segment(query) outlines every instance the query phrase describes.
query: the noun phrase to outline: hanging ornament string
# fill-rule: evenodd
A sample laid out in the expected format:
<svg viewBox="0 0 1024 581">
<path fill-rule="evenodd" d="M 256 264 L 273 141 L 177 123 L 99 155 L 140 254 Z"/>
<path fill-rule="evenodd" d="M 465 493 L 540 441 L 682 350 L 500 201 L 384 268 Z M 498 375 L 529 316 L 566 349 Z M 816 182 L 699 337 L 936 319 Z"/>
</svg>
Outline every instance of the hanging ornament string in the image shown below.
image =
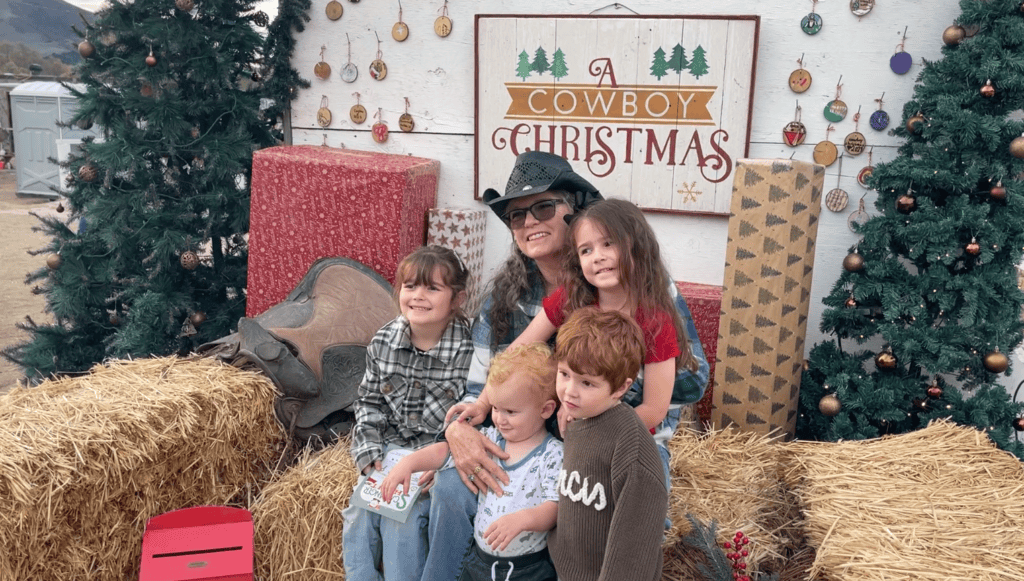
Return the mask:
<svg viewBox="0 0 1024 581">
<path fill-rule="evenodd" d="M 825 139 L 816 145 L 813 152 L 813 157 L 814 161 L 827 167 L 836 161 L 838 154 L 838 148 L 829 139 L 829 133 L 834 130 L 834 126 L 830 123 L 826 130 L 826 135 Z"/>
<path fill-rule="evenodd" d="M 324 54 L 326 49 L 326 45 L 322 45 L 320 53 L 320 61 L 314 67 L 314 73 L 320 80 L 325 80 L 330 76 L 331 68 L 329 64 L 325 61 Z"/>
<path fill-rule="evenodd" d="M 816 5 L 819 0 L 812 0 L 812 11 L 801 20 L 801 27 L 804 32 L 809 35 L 817 34 L 821 29 L 823 22 L 821 16 L 816 13 Z"/>
<path fill-rule="evenodd" d="M 803 53 L 797 61 L 799 68 L 793 71 L 789 78 L 789 86 L 793 92 L 802 93 L 806 91 L 810 88 L 812 81 L 811 73 L 803 68 L 803 60 L 804 56 Z"/>
<path fill-rule="evenodd" d="M 888 127 L 890 120 L 888 113 L 883 110 L 883 105 L 884 91 L 882 96 L 874 100 L 878 105 L 878 110 L 872 114 L 869 121 L 872 128 L 877 131 L 882 131 Z"/>
<path fill-rule="evenodd" d="M 866 138 L 859 130 L 860 106 L 853 118 L 855 125 L 854 131 L 847 135 L 844 141 L 844 148 L 847 153 L 853 156 L 860 155 L 866 146 Z"/>
<path fill-rule="evenodd" d="M 857 177 L 858 183 L 865 188 L 869 188 L 868 180 L 873 173 L 874 168 L 873 165 L 873 145 L 868 152 L 868 165 L 860 170 Z"/>
<path fill-rule="evenodd" d="M 372 61 L 369 67 L 369 71 L 372 78 L 378 81 L 382 81 L 387 75 L 387 67 L 382 58 L 381 41 L 375 30 L 375 36 L 377 40 L 377 46 L 376 59 Z"/>
<path fill-rule="evenodd" d="M 396 41 L 401 42 L 407 39 L 409 33 L 409 29 L 402 19 L 403 13 L 400 0 L 399 1 L 399 9 L 398 22 L 393 27 L 392 32 L 392 36 Z"/>
<path fill-rule="evenodd" d="M 317 122 L 319 126 L 326 127 L 330 125 L 332 119 L 332 115 L 328 107 L 327 95 L 322 95 L 321 105 L 317 112 Z"/>
<path fill-rule="evenodd" d="M 834 212 L 839 212 L 846 208 L 848 201 L 848 196 L 847 192 L 840 188 L 842 169 L 842 155 L 839 159 L 839 163 L 837 175 L 837 184 L 835 188 L 828 192 L 825 198 L 825 204 L 828 209 Z"/>
<path fill-rule="evenodd" d="M 837 83 L 836 88 L 835 98 L 826 105 L 823 111 L 824 118 L 833 124 L 841 121 L 846 117 L 848 109 L 846 103 L 840 99 L 842 87 L 841 81 L 843 76 L 841 75 Z"/>
<path fill-rule="evenodd" d="M 367 119 L 367 112 L 364 106 L 359 103 L 360 97 L 360 93 L 356 92 L 352 94 L 356 97 L 357 104 L 350 108 L 350 118 L 354 124 L 362 124 Z"/>
<path fill-rule="evenodd" d="M 408 97 L 404 97 L 405 105 L 405 112 L 400 116 L 399 125 L 402 132 L 409 132 L 413 131 L 415 124 L 414 120 L 409 111 L 410 102 Z"/>
<path fill-rule="evenodd" d="M 895 54 L 890 59 L 890 67 L 893 72 L 901 75 L 907 73 L 910 69 L 913 63 L 913 57 L 905 51 L 905 44 L 907 37 L 906 33 L 907 29 L 906 26 L 902 38 L 901 43 L 897 45 Z"/>
<path fill-rule="evenodd" d="M 442 38 L 450 35 L 453 27 L 453 23 L 451 19 L 448 15 L 448 0 L 445 0 L 441 10 L 440 8 L 441 14 L 435 21 L 434 26 L 435 33 Z"/>
<path fill-rule="evenodd" d="M 341 74 L 342 80 L 348 83 L 354 82 L 358 77 L 358 68 L 352 61 L 351 53 L 352 51 L 352 44 L 348 33 L 346 33 L 346 38 L 348 46 L 348 60 L 342 69 Z"/>
<path fill-rule="evenodd" d="M 797 99 L 794 122 L 793 120 L 783 128 L 783 136 L 785 144 L 791 147 L 796 147 L 804 142 L 806 135 L 806 129 L 801 120 L 801 108 Z"/>
<path fill-rule="evenodd" d="M 373 117 L 379 120 L 372 126 L 372 133 L 374 140 L 378 143 L 383 143 L 387 141 L 388 137 L 388 129 L 382 118 L 382 108 L 378 108 L 378 112 Z"/>
</svg>

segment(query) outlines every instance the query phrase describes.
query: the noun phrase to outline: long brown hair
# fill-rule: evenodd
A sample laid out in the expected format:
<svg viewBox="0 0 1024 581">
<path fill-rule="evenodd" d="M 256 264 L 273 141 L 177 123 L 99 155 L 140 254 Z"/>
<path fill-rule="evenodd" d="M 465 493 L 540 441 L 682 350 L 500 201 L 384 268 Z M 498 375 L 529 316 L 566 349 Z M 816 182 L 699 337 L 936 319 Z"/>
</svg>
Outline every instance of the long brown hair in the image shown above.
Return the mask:
<svg viewBox="0 0 1024 581">
<path fill-rule="evenodd" d="M 686 368 L 696 372 L 697 365 L 684 324 L 676 308 L 668 288 L 672 283 L 660 254 L 660 246 L 654 233 L 640 209 L 626 200 L 610 198 L 591 205 L 575 216 L 570 224 L 568 249 L 565 255 L 563 272 L 567 303 L 566 316 L 576 309 L 595 304 L 597 297 L 596 288 L 587 281 L 583 274 L 577 250 L 577 234 L 581 224 L 586 220 L 601 229 L 618 250 L 620 279 L 636 309 L 649 313 L 664 312 L 671 317 L 681 353 L 676 359 L 677 368 Z M 661 330 L 655 329 L 655 335 Z"/>
</svg>

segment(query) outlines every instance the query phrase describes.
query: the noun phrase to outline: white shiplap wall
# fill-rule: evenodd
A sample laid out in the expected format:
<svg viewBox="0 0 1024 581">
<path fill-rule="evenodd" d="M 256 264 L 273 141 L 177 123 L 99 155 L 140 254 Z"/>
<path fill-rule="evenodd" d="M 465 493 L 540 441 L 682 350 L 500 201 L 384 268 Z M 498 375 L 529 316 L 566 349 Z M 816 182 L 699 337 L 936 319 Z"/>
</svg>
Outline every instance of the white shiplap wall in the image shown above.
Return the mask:
<svg viewBox="0 0 1024 581">
<path fill-rule="evenodd" d="M 861 109 L 860 131 L 866 136 L 876 164 L 893 158 L 900 140 L 870 128 L 868 120 L 882 94 L 893 124 L 901 123 L 902 106 L 910 97 L 923 60 L 941 59 L 941 33 L 959 14 L 958 0 L 879 0 L 871 13 L 859 18 L 850 13 L 849 0 L 822 0 L 815 5 L 825 24 L 817 35 L 805 35 L 799 22 L 812 8 L 811 0 L 790 2 L 641 0 L 612 4 L 604 0 L 509 1 L 505 0 L 449 1 L 448 14 L 454 23 L 452 35 L 442 39 L 434 33 L 433 22 L 441 13 L 444 0 L 408 0 L 402 4 L 402 19 L 411 29 L 406 42 L 394 42 L 390 32 L 399 15 L 399 0 L 341 1 L 345 13 L 337 22 L 326 19 L 326 0 L 317 0 L 310 12 L 312 19 L 298 39 L 293 64 L 313 85 L 295 100 L 292 116 L 293 143 L 331 146 L 425 157 L 441 161 L 438 207 L 483 207 L 474 198 L 474 23 L 476 14 L 597 14 L 618 16 L 668 14 L 756 14 L 761 20 L 750 150 L 750 158 L 791 157 L 811 161 L 813 145 L 824 138 L 828 123 L 820 112 L 833 97 L 841 77 L 842 95 L 851 112 L 829 137 L 842 150 L 843 137 L 854 130 L 853 113 Z M 838 214 L 823 208 L 818 234 L 807 349 L 824 338 L 818 330 L 823 298 L 840 273 L 842 259 L 857 239 L 846 223 L 863 195 L 869 213 L 874 213 L 874 193 L 859 186 L 855 176 L 869 162 L 867 153 L 834 164 L 826 171 L 825 192 L 839 186 L 850 194 L 849 206 Z M 647 217 L 658 234 L 674 279 L 718 285 L 722 283 L 728 219 L 651 213 Z M 511 239 L 501 222 L 488 214 L 486 267 L 488 276 L 507 254 Z M 783 145 L 781 130 L 793 117 L 798 102 L 808 134 L 805 144 L 795 149 Z M 897 75 L 889 69 L 889 60 L 906 31 L 905 49 L 914 57 L 914 66 L 907 75 Z M 799 95 L 788 89 L 788 79 L 800 58 L 813 77 L 812 89 Z M 392 135 L 385 144 L 374 143 L 369 131 L 379 107 Z M 370 78 L 367 65 L 377 56 L 377 38 L 389 75 L 379 82 Z M 359 80 L 350 84 L 340 80 L 340 68 L 349 60 L 346 33 L 351 41 L 351 60 L 359 69 Z M 349 122 L 348 110 L 355 102 L 355 91 L 370 115 L 362 126 Z M 326 130 L 316 125 L 316 113 L 325 95 L 334 120 Z M 416 124 L 414 133 L 401 133 L 397 120 L 404 111 L 406 97 Z M 321 45 L 333 72 L 326 81 L 313 76 L 313 67 L 320 59 Z M 1003 381 L 1011 391 L 1024 376 L 1024 369 Z M 502 191 L 505 183 L 497 183 L 488 185 Z M 1024 368 L 1022 361 L 1014 358 L 1015 368 Z"/>
</svg>

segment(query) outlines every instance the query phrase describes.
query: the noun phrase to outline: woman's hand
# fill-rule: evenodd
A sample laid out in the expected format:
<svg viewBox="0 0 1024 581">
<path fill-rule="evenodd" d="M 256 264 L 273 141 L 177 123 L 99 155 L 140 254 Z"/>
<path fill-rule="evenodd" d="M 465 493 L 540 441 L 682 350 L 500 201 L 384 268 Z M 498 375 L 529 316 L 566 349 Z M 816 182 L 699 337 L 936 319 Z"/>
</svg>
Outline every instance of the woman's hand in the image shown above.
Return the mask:
<svg viewBox="0 0 1024 581">
<path fill-rule="evenodd" d="M 456 404 L 464 406 L 457 417 L 457 422 L 466 422 L 471 426 L 475 426 L 483 422 L 490 410 L 490 406 L 482 403 L 478 400 L 477 402 L 466 404 Z"/>
<path fill-rule="evenodd" d="M 445 436 L 457 470 L 463 482 L 472 492 L 488 491 L 501 495 L 501 485 L 507 485 L 509 480 L 507 475 L 492 458 L 492 455 L 506 460 L 509 456 L 496 444 L 475 429 L 467 422 L 455 421 L 448 426 Z"/>
</svg>

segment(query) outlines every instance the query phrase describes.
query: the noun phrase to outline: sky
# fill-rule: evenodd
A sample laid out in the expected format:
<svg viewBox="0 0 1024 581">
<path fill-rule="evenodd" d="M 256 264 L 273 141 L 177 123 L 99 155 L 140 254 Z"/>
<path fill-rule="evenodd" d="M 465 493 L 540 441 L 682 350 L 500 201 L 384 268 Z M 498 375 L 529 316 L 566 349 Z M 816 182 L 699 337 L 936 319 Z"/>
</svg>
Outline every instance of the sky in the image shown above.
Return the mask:
<svg viewBox="0 0 1024 581">
<path fill-rule="evenodd" d="M 100 9 L 106 0 L 64 0 L 68 3 L 91 12 L 95 12 Z M 262 0 L 257 3 L 257 9 L 266 12 L 271 21 L 277 14 L 278 3 L 277 0 Z"/>
</svg>

